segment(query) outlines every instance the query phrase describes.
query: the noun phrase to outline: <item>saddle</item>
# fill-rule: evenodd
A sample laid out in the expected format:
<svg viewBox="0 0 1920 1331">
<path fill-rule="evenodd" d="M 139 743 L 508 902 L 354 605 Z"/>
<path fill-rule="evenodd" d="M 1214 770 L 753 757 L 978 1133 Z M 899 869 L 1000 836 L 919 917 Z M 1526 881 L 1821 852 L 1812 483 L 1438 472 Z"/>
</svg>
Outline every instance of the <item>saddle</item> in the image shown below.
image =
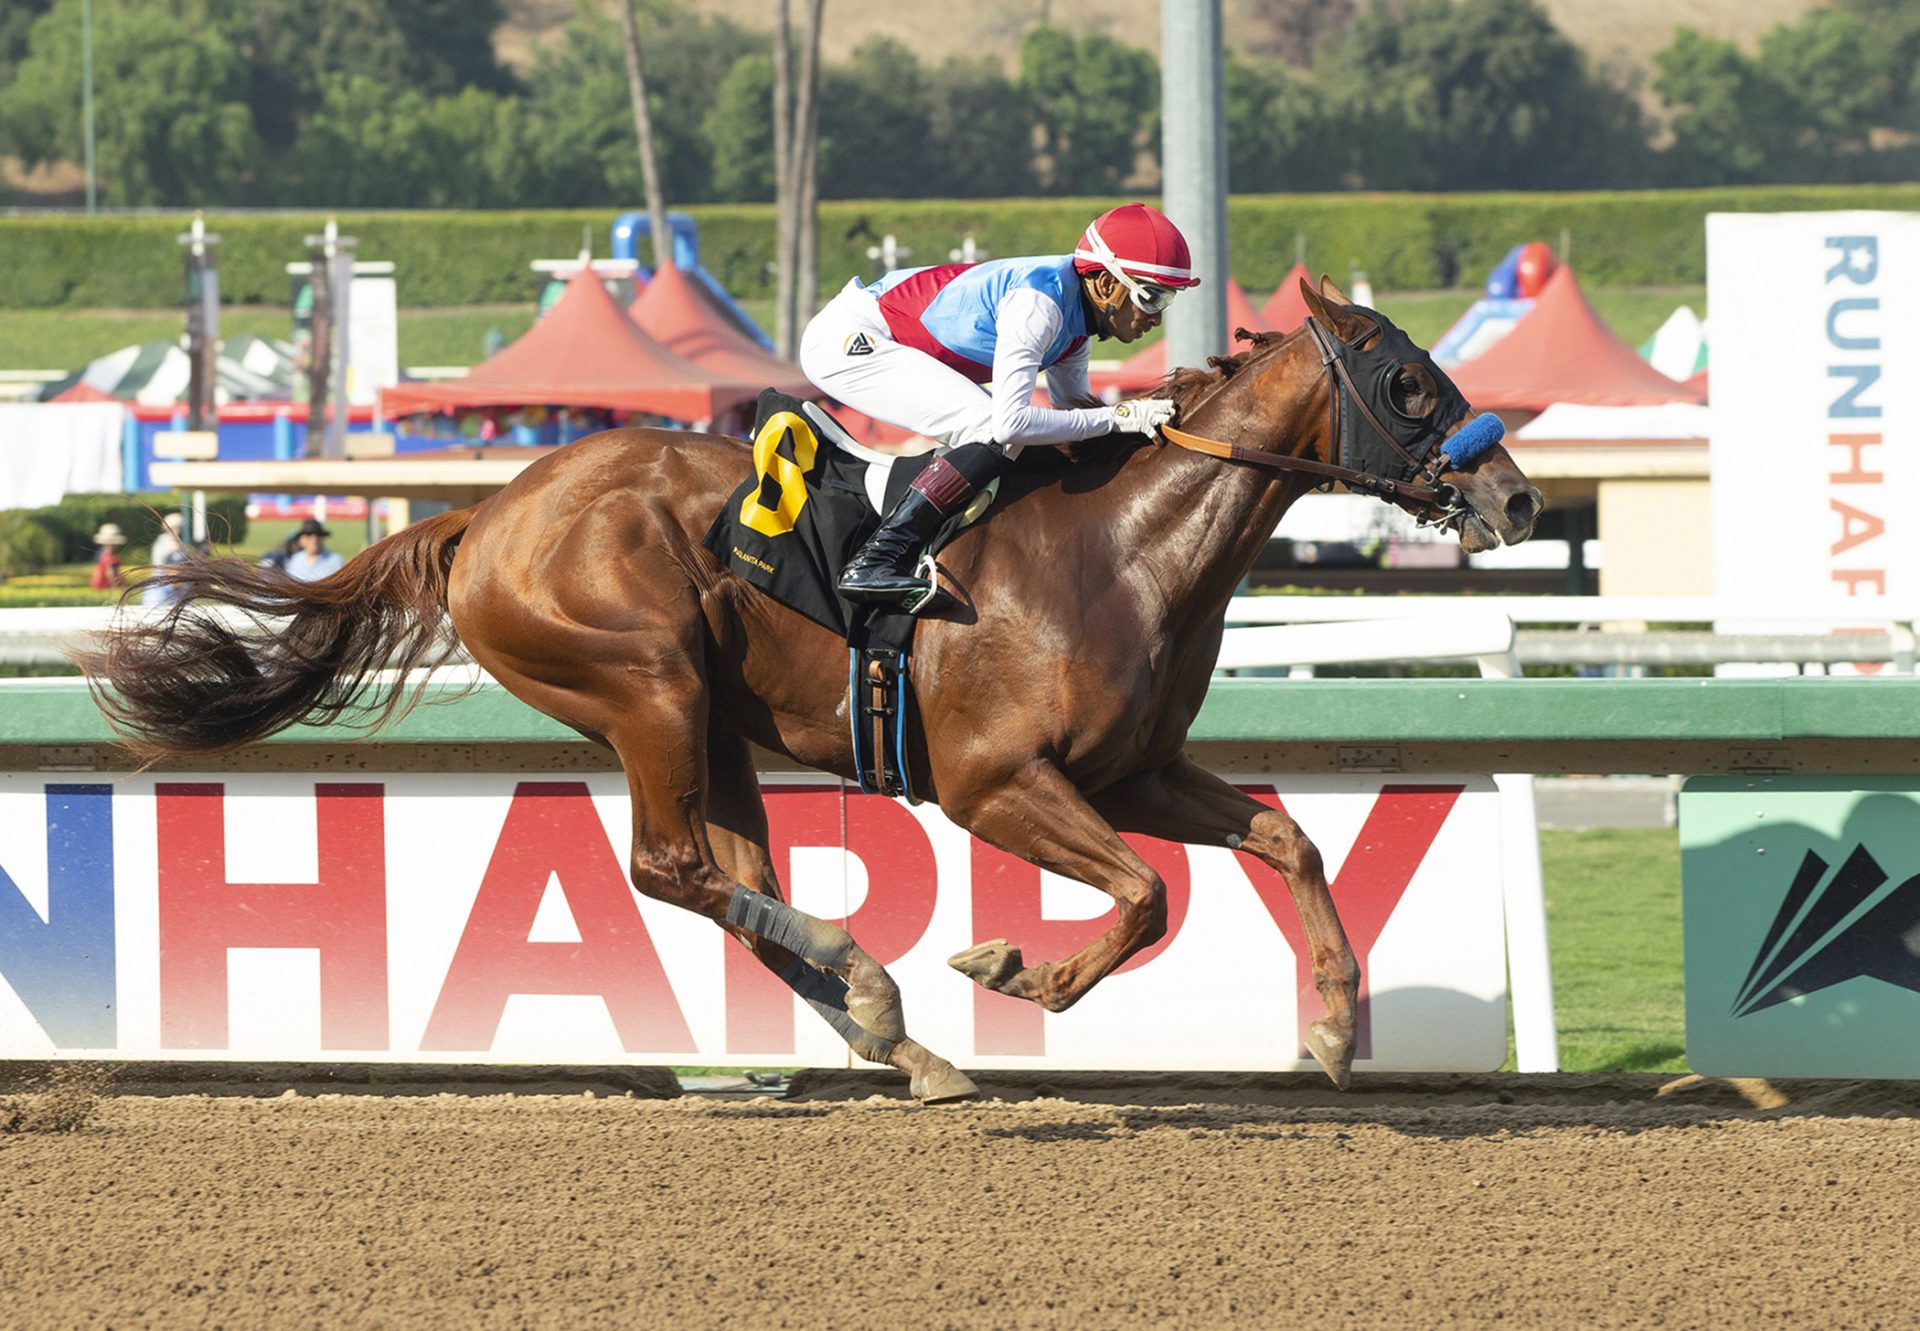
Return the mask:
<svg viewBox="0 0 1920 1331">
<path fill-rule="evenodd" d="M 859 444 L 822 406 L 768 389 L 759 398 L 753 435 L 753 475 L 729 496 L 704 542 L 723 566 L 777 600 L 845 638 L 849 647 L 849 708 L 856 765 L 862 790 L 918 801 L 907 765 L 906 733 L 913 712 L 909 660 L 918 617 L 898 607 L 853 604 L 838 596 L 837 576 L 937 452 L 911 456 L 884 455 Z M 937 533 L 925 551 L 928 562 L 960 530 L 980 517 L 997 490 L 997 482 Z"/>
</svg>

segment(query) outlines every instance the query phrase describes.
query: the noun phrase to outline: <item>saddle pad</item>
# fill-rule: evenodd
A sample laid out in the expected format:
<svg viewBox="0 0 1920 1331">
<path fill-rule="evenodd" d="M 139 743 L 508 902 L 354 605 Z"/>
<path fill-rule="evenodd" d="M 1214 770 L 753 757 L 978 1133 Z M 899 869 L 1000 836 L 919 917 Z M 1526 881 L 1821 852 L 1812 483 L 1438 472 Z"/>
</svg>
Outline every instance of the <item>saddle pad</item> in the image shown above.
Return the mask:
<svg viewBox="0 0 1920 1331">
<path fill-rule="evenodd" d="M 877 526 L 880 518 L 868 487 L 868 475 L 879 455 L 857 447 L 822 408 L 768 389 L 759 399 L 753 438 L 753 474 L 728 498 L 704 541 L 722 565 L 782 603 L 858 645 L 889 643 L 903 650 L 912 637 L 913 617 L 889 610 L 854 605 L 840 598 L 834 586 L 840 570 Z M 882 482 L 882 501 L 891 503 L 935 456 L 930 453 L 893 458 Z"/>
</svg>

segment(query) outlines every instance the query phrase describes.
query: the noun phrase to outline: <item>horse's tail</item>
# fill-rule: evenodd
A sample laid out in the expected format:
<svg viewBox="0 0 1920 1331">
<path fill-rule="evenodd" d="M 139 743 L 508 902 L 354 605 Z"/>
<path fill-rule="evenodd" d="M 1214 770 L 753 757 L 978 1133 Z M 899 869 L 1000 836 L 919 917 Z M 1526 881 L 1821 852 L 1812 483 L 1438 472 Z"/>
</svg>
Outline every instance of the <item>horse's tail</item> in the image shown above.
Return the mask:
<svg viewBox="0 0 1920 1331">
<path fill-rule="evenodd" d="M 443 662 L 458 646 L 446 616 L 450 568 L 473 508 L 431 517 L 367 548 L 334 574 L 309 584 L 238 558 L 201 558 L 155 571 L 174 597 L 160 616 L 125 624 L 99 636 L 90 648 L 74 653 L 105 716 L 130 749 L 145 763 L 177 754 L 218 754 L 307 720 L 320 725 L 346 719 L 373 730 L 418 699 L 419 687 L 407 688 L 406 671 Z"/>
</svg>

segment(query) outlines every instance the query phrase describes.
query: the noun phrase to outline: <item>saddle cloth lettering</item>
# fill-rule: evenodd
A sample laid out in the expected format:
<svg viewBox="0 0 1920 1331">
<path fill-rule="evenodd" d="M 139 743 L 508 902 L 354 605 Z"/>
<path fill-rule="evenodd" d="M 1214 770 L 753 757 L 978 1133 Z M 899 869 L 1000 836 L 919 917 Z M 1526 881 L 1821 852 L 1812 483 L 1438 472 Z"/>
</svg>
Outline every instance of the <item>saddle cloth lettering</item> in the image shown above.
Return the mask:
<svg viewBox="0 0 1920 1331">
<path fill-rule="evenodd" d="M 876 504 L 890 509 L 934 454 L 888 459 L 859 448 L 823 409 L 769 389 L 759 399 L 753 438 L 753 474 L 728 498 L 704 541 L 721 564 L 789 607 L 850 640 L 879 636 L 881 616 L 843 600 L 834 588 L 840 571 L 878 524 Z M 902 620 L 907 640 L 911 638 L 912 617 L 888 613 L 884 618 Z M 884 471 L 884 482 L 870 486 L 870 473 Z"/>
</svg>

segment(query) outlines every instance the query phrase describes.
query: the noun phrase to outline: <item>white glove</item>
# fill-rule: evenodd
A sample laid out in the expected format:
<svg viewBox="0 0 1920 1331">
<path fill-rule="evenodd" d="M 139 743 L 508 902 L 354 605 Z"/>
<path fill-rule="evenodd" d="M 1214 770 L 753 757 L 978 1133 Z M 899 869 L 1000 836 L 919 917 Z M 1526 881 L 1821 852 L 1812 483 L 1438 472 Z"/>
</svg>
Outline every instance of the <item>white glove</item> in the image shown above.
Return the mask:
<svg viewBox="0 0 1920 1331">
<path fill-rule="evenodd" d="M 1119 432 L 1129 432 L 1150 436 L 1174 418 L 1177 408 L 1173 401 L 1162 399 L 1139 399 L 1121 402 L 1112 408 L 1114 429 Z"/>
</svg>

